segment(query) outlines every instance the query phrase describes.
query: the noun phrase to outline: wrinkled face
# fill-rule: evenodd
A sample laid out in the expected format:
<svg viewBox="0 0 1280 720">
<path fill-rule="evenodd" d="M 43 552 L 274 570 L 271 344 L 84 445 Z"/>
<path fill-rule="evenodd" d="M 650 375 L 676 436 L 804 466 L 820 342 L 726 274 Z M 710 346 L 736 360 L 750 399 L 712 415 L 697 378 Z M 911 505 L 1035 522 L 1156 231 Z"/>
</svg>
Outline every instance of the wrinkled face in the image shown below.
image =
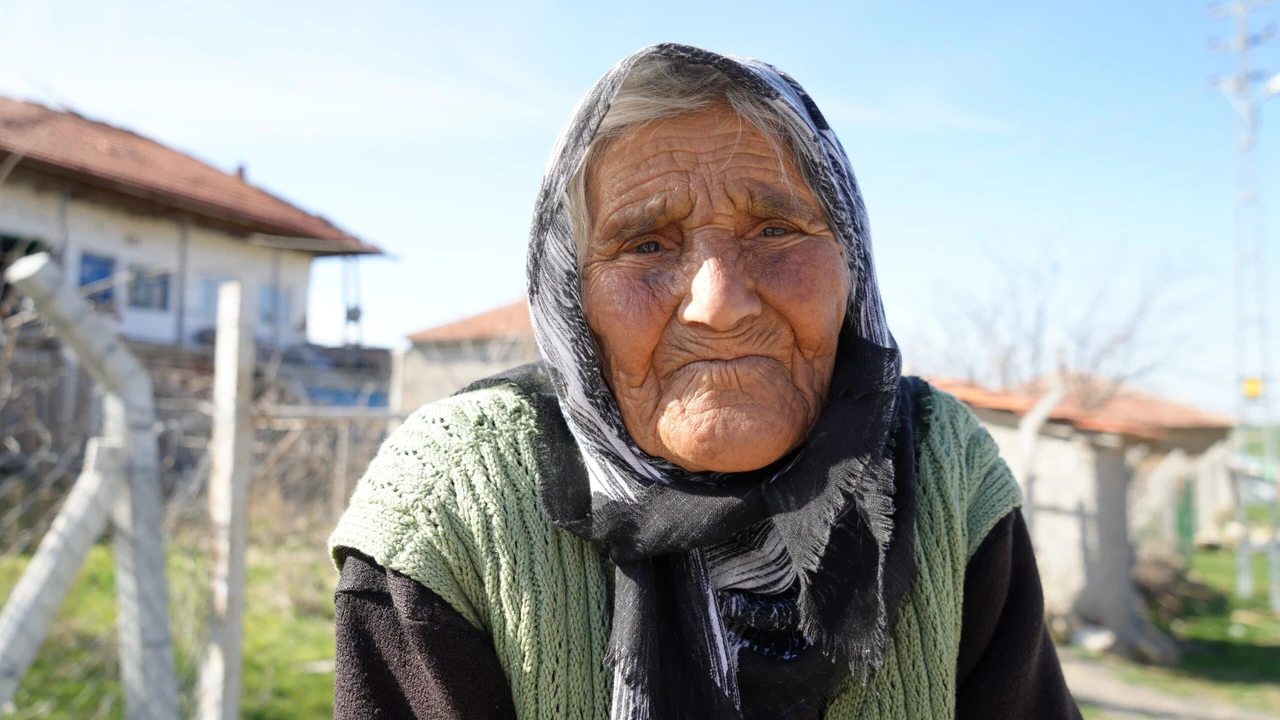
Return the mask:
<svg viewBox="0 0 1280 720">
<path fill-rule="evenodd" d="M 692 471 L 740 472 L 760 468 L 783 456 L 805 439 L 825 405 L 850 286 L 840 249 L 818 203 L 786 150 L 775 151 L 764 134 L 726 107 L 633 127 L 609 143 L 588 170 L 586 184 L 591 226 L 582 262 L 585 317 L 596 338 L 606 376 L 629 433 L 642 450 Z"/>
</svg>

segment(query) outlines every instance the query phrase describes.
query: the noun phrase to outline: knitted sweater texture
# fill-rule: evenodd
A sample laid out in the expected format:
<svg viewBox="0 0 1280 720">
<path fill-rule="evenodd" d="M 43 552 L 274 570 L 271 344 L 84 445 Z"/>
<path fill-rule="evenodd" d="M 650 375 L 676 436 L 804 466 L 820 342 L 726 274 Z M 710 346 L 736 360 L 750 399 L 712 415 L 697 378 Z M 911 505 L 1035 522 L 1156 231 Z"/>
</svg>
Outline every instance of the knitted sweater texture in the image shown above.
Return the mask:
<svg viewBox="0 0 1280 720">
<path fill-rule="evenodd" d="M 329 543 L 338 562 L 343 548 L 356 550 L 430 588 L 477 628 L 490 636 L 509 682 L 518 717 L 525 719 L 608 719 L 612 681 L 603 661 L 609 633 L 610 561 L 595 546 L 551 524 L 541 510 L 538 469 L 539 418 L 531 402 L 512 387 L 500 386 L 458 395 L 423 407 L 387 440 L 367 470 Z M 838 693 L 824 716 L 830 720 L 948 718 L 954 717 L 956 663 L 960 642 L 964 575 L 968 560 L 994 525 L 1021 502 L 1018 488 L 992 440 L 964 405 L 948 394 L 932 389 L 932 414 L 926 435 L 917 439 L 916 583 L 900 607 L 882 668 L 862 683 L 849 680 Z"/>
</svg>

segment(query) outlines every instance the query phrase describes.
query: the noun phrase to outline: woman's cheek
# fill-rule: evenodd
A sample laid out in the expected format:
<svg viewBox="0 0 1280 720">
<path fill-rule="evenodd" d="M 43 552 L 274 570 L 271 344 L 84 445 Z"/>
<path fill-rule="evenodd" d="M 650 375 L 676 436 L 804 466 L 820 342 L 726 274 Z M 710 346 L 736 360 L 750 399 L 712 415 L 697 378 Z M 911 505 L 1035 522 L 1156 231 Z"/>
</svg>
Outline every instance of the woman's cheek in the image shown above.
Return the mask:
<svg viewBox="0 0 1280 720">
<path fill-rule="evenodd" d="M 848 301 L 849 285 L 848 272 L 838 248 L 831 242 L 815 238 L 762 259 L 757 291 L 767 303 L 773 306 L 791 325 L 801 348 L 813 352 L 834 346 Z"/>
<path fill-rule="evenodd" d="M 584 286 L 585 313 L 589 325 L 598 338 L 613 370 L 632 377 L 647 374 L 653 351 L 664 329 L 678 306 L 678 298 L 673 298 L 671 271 L 636 267 L 608 269 L 595 274 Z"/>
</svg>

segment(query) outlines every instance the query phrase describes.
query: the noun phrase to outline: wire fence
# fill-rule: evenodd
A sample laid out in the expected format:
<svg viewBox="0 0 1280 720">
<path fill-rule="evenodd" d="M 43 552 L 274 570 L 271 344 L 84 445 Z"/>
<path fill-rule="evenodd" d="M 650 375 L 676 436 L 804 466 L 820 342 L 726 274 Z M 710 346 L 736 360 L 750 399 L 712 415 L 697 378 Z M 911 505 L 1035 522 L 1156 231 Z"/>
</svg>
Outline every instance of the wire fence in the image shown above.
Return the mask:
<svg viewBox="0 0 1280 720">
<path fill-rule="evenodd" d="M 332 593 L 336 578 L 325 551 L 325 539 L 350 490 L 352 477 L 369 461 L 386 432 L 386 419 L 272 420 L 261 415 L 255 425 L 254 468 L 250 491 L 242 711 L 247 718 L 331 717 L 333 638 Z M 0 297 L 0 606 L 6 602 L 85 464 L 85 441 L 101 432 L 102 392 L 81 369 L 28 299 L 6 285 Z M 152 379 L 157 415 L 155 431 L 160 455 L 169 610 L 182 717 L 194 715 L 200 662 L 208 636 L 211 597 L 208 483 L 210 464 L 212 361 L 211 353 L 133 348 Z M 122 718 L 125 712 L 119 660 L 114 559 L 109 530 L 90 551 L 35 660 L 12 700 L 0 709 L 3 718 Z M 294 384 L 279 377 L 279 358 L 257 364 L 254 407 L 307 403 Z"/>
</svg>

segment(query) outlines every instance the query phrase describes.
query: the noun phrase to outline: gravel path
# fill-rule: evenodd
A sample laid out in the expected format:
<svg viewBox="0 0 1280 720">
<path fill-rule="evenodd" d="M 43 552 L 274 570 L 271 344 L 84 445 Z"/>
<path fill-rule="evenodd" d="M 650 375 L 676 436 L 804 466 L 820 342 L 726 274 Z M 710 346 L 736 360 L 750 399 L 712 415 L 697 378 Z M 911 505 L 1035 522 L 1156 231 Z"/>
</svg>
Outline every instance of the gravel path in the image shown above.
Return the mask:
<svg viewBox="0 0 1280 720">
<path fill-rule="evenodd" d="M 1145 686 L 1129 684 L 1118 679 L 1105 667 L 1098 663 L 1061 653 L 1060 658 L 1067 682 L 1077 700 L 1098 706 L 1107 718 L 1130 718 L 1170 720 L 1280 720 L 1280 714 L 1270 714 L 1244 709 L 1210 700 L 1173 696 Z"/>
</svg>

